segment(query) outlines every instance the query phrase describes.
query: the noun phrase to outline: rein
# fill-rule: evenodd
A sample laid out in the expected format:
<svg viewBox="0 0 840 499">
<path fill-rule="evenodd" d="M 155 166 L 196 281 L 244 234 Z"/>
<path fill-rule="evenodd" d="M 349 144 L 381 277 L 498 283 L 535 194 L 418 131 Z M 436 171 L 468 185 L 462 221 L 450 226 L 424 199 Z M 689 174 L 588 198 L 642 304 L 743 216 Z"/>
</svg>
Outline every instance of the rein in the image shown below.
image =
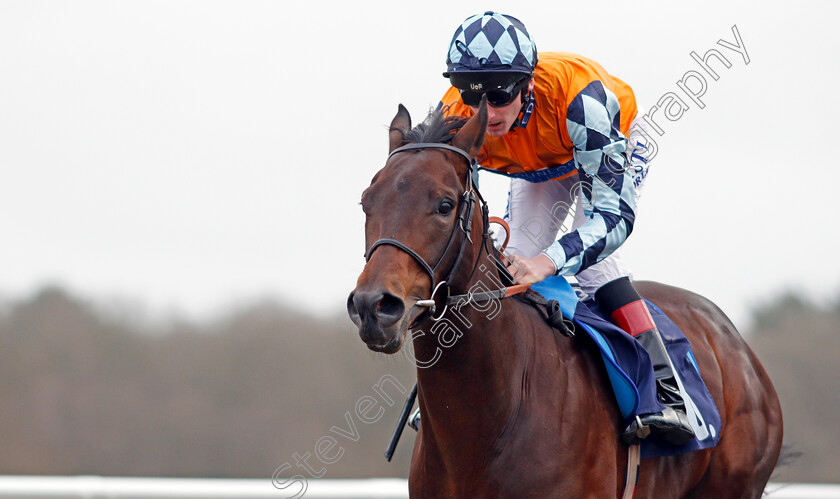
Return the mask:
<svg viewBox="0 0 840 499">
<path fill-rule="evenodd" d="M 434 322 L 441 319 L 451 304 L 460 303 L 480 302 L 503 298 L 525 292 L 530 285 L 518 285 L 485 292 L 451 296 L 449 284 L 462 259 L 468 241 L 472 243 L 471 235 L 472 223 L 476 199 L 481 203 L 484 230 L 482 236 L 482 242 L 470 279 L 478 267 L 481 257 L 481 252 L 485 250 L 489 234 L 489 210 L 487 204 L 474 184 L 473 178 L 477 165 L 473 158 L 463 150 L 447 144 L 437 143 L 413 143 L 396 148 L 389 154 L 388 159 L 400 152 L 423 149 L 440 149 L 452 151 L 465 159 L 468 165 L 464 193 L 460 199 L 457 222 L 451 233 L 445 249 L 433 268 L 420 254 L 402 242 L 391 238 L 383 238 L 374 242 L 364 255 L 368 262 L 376 248 L 387 245 L 396 247 L 411 256 L 429 276 L 431 281 L 431 294 L 429 299 L 417 301 L 415 305 L 428 308 L 408 327 L 413 326 L 430 316 Z M 390 462 L 417 395 L 417 384 L 407 398 L 393 435 L 385 453 L 386 460 Z M 464 234 L 458 254 L 445 279 L 437 281 L 436 274 L 453 245 L 459 228 Z M 436 305 L 435 296 L 442 286 L 446 287 L 446 298 L 443 311 L 435 318 Z M 505 221 L 493 218 L 503 224 L 509 237 L 510 232 Z"/>
<path fill-rule="evenodd" d="M 489 237 L 488 226 L 490 222 L 487 204 L 474 184 L 473 175 L 477 166 L 475 160 L 462 150 L 447 144 L 435 143 L 413 143 L 395 149 L 389 154 L 388 160 L 395 154 L 409 150 L 432 149 L 440 149 L 452 151 L 463 157 L 468 164 L 464 193 L 459 204 L 458 220 L 450 235 L 447 245 L 437 263 L 434 267 L 430 266 L 421 255 L 405 244 L 395 239 L 383 238 L 374 242 L 364 256 L 368 262 L 376 248 L 386 245 L 394 246 L 410 255 L 431 278 L 431 295 L 429 299 L 416 301 L 416 305 L 428 308 L 414 321 L 414 325 L 428 316 L 432 316 L 433 321 L 441 320 L 449 305 L 456 303 L 460 306 L 503 298 L 527 292 L 531 284 L 517 285 L 479 293 L 470 293 L 453 296 L 449 294 L 449 284 L 462 259 L 468 241 L 472 243 L 470 236 L 476 198 L 481 202 L 484 229 L 481 248 L 470 277 L 474 274 Z M 640 447 L 638 442 L 629 446 L 624 488 L 621 499 L 632 499 L 635 495 L 640 469 Z M 393 435 L 385 454 L 386 459 L 390 462 L 417 395 L 416 383 L 405 403 Z M 445 279 L 437 282 L 436 273 L 452 247 L 459 228 L 464 234 L 458 254 Z M 564 326 L 561 329 L 562 314 L 556 301 L 550 312 L 549 322 L 559 317 L 559 322 L 551 323 L 567 336 L 573 336 L 573 332 Z M 435 296 L 441 286 L 446 286 L 447 299 L 440 315 L 434 317 L 436 307 Z M 510 233 L 510 229 L 502 219 L 493 219 L 503 225 L 508 235 L 503 246 L 507 244 Z"/>
</svg>

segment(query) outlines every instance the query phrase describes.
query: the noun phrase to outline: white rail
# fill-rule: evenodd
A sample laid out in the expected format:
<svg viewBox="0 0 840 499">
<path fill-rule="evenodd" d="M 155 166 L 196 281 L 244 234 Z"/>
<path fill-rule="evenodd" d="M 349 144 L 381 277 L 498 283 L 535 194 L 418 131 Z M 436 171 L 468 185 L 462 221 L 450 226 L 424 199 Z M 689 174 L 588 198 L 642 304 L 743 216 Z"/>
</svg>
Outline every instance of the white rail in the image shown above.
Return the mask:
<svg viewBox="0 0 840 499">
<path fill-rule="evenodd" d="M 270 479 L 208 479 L 107 477 L 95 476 L 0 476 L 0 498 L 31 499 L 243 499 L 289 499 L 300 491 L 301 487 L 280 490 L 274 487 Z M 308 480 L 304 499 L 404 499 L 408 497 L 407 480 L 399 479 L 323 480 Z M 840 485 L 817 484 L 770 483 L 766 490 L 768 499 L 840 499 Z"/>
<path fill-rule="evenodd" d="M 274 487 L 270 479 L 216 479 L 113 477 L 91 476 L 0 476 L 0 498 L 36 499 L 290 499 L 302 490 L 298 483 L 283 490 Z M 404 499 L 408 497 L 407 481 L 402 479 L 362 479 L 358 480 L 308 480 L 303 499 Z"/>
</svg>

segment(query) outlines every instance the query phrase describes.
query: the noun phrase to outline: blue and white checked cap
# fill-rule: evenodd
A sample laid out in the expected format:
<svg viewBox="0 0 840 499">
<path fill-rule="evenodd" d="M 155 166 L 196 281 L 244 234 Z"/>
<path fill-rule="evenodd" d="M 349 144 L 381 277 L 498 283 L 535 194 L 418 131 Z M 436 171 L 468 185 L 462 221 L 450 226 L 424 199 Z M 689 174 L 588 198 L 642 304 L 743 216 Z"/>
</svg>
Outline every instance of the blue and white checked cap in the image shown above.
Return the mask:
<svg viewBox="0 0 840 499">
<path fill-rule="evenodd" d="M 517 72 L 531 74 L 537 62 L 537 50 L 523 23 L 514 17 L 489 11 L 482 14 L 469 17 L 458 27 L 451 42 L 447 59 L 447 71 L 443 75 L 447 77 L 454 73 L 469 72 Z"/>
</svg>

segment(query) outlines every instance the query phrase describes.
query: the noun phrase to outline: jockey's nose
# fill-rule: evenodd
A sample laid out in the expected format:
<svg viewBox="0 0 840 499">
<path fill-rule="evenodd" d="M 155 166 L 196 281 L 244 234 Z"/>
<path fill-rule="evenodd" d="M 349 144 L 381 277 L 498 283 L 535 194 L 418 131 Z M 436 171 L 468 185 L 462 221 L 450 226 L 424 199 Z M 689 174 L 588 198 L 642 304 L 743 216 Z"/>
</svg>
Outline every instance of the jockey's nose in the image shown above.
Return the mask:
<svg viewBox="0 0 840 499">
<path fill-rule="evenodd" d="M 402 318 L 405 310 L 405 306 L 403 300 L 387 291 L 353 291 L 348 298 L 347 305 L 348 313 L 352 321 L 359 327 L 363 325 L 384 328 L 391 326 Z"/>
</svg>

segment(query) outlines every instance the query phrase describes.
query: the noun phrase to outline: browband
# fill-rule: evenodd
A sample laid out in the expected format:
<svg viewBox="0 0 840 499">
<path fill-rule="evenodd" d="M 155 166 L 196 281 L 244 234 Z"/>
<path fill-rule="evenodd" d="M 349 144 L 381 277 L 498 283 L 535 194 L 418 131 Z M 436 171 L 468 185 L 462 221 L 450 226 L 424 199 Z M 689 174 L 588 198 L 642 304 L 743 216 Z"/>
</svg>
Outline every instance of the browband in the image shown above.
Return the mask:
<svg viewBox="0 0 840 499">
<path fill-rule="evenodd" d="M 437 143 L 413 143 L 405 145 L 393 150 L 389 155 L 388 158 L 399 152 L 402 152 L 407 150 L 426 149 L 432 148 L 449 150 L 458 154 L 465 158 L 468 164 L 473 165 L 473 160 L 468 153 L 459 148 L 447 144 Z"/>
</svg>

